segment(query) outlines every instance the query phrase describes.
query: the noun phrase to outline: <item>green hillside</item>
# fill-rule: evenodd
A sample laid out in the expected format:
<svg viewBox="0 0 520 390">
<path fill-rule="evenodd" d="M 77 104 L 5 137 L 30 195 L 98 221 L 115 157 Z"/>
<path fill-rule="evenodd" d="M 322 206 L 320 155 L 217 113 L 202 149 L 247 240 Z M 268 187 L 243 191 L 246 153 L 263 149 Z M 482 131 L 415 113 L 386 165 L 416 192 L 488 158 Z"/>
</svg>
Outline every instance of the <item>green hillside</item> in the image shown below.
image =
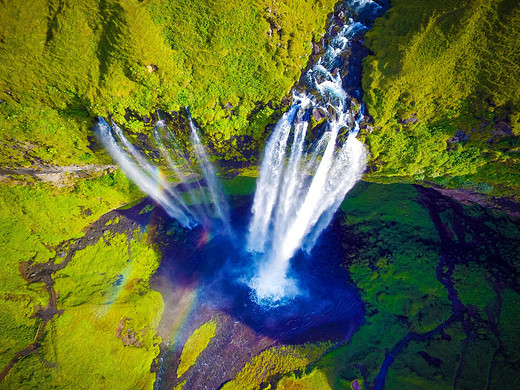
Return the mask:
<svg viewBox="0 0 520 390">
<path fill-rule="evenodd" d="M 520 9 L 518 2 L 509 0 L 493 1 L 468 0 L 460 1 L 394 0 L 390 9 L 366 36 L 366 45 L 375 54 L 365 59 L 363 81 L 366 103 L 374 122 L 365 135 L 372 155 L 370 179 L 383 182 L 431 182 L 456 188 L 463 187 L 494 195 L 517 196 L 520 184 L 517 168 L 519 163 L 520 107 Z"/>
</svg>

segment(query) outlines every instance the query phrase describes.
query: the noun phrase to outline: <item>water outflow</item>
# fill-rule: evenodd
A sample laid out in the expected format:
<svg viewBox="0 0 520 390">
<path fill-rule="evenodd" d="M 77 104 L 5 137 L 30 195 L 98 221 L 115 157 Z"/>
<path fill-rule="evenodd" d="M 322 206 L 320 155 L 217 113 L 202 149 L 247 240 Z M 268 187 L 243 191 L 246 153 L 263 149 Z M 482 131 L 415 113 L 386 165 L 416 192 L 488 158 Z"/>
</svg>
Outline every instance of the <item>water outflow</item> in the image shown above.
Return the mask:
<svg viewBox="0 0 520 390">
<path fill-rule="evenodd" d="M 365 18 L 371 13 L 373 20 L 381 6 L 369 0 L 354 0 L 347 2 L 351 15 L 340 31 L 330 38 L 325 53 L 305 76 L 308 88 L 315 93 L 294 93 L 292 106 L 278 122 L 266 145 L 256 189 L 246 249 L 255 254 L 259 260 L 256 274 L 249 283 L 259 301 L 276 303 L 287 297 L 295 296 L 299 293 L 297 283 L 289 276 L 290 260 L 300 248 L 310 251 L 321 233 L 329 224 L 346 194 L 362 176 L 366 161 L 366 151 L 362 143 L 356 138 L 363 115 L 363 107 L 355 107 L 350 100 L 360 95 L 359 91 L 353 96 L 344 91 L 340 68 L 344 62 L 341 57 L 349 47 L 351 40 L 368 30 L 366 26 L 352 17 Z M 306 141 L 311 111 L 327 117 L 326 129 L 318 139 L 310 144 Z"/>
<path fill-rule="evenodd" d="M 174 134 L 163 120 L 158 120 L 152 132 L 159 150 L 167 164 L 164 168 L 176 183 L 187 183 L 194 177 L 202 176 L 207 184 L 202 186 L 201 180 L 194 181 L 185 186 L 174 186 L 161 170 L 152 164 L 144 154 L 128 140 L 119 126 L 114 121 L 110 126 L 105 119 L 100 116 L 96 129 L 96 133 L 109 154 L 117 163 L 123 172 L 144 192 L 164 208 L 168 215 L 177 220 L 185 227 L 191 228 L 197 225 L 206 225 L 218 219 L 227 231 L 231 232 L 228 214 L 228 207 L 218 181 L 198 136 L 197 128 L 188 114 L 189 118 L 194 158 L 183 152 Z"/>
</svg>

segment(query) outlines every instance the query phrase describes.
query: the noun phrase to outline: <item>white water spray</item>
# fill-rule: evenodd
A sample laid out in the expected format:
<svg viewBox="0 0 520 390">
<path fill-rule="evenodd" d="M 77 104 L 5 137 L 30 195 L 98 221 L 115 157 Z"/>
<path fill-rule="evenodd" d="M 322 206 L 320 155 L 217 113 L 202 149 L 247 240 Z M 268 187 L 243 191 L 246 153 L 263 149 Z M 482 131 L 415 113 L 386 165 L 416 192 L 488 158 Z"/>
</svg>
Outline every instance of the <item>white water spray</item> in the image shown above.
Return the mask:
<svg viewBox="0 0 520 390">
<path fill-rule="evenodd" d="M 197 175 L 201 172 L 207 183 L 205 188 L 198 182 L 185 191 L 179 191 L 158 168 L 151 164 L 148 160 L 125 136 L 119 126 L 113 122 L 111 127 L 103 118 L 99 118 L 97 133 L 99 138 L 112 158 L 116 161 L 123 172 L 144 192 L 161 205 L 170 216 L 186 227 L 191 228 L 199 224 L 206 224 L 210 218 L 220 220 L 227 231 L 231 233 L 228 214 L 228 208 L 214 170 L 210 163 L 198 136 L 196 127 L 190 117 L 191 141 L 194 151 L 196 162 L 192 162 L 189 156 L 180 154 L 175 137 L 164 121 L 159 120 L 154 129 L 154 136 L 160 152 L 168 164 L 168 168 L 176 183 L 186 182 L 188 178 Z"/>
<path fill-rule="evenodd" d="M 322 232 L 329 224 L 346 194 L 361 177 L 366 165 L 366 151 L 363 145 L 356 137 L 363 114 L 362 106 L 357 113 L 347 104 L 348 94 L 343 88 L 338 63 L 343 52 L 348 49 L 350 40 L 368 28 L 351 18 L 331 40 L 324 55 L 306 75 L 309 85 L 319 93 L 317 97 L 294 94 L 292 107 L 279 121 L 266 145 L 256 189 L 247 243 L 247 248 L 260 259 L 256 274 L 249 282 L 258 300 L 275 304 L 285 298 L 296 295 L 298 291 L 297 283 L 288 276 L 291 259 L 301 247 L 309 253 Z M 309 125 L 309 111 L 311 107 L 327 113 L 327 129 L 314 145 L 306 145 L 306 132 Z M 369 0 L 350 0 L 350 6 L 359 11 L 368 8 L 370 12 L 377 12 L 380 6 Z"/>
</svg>

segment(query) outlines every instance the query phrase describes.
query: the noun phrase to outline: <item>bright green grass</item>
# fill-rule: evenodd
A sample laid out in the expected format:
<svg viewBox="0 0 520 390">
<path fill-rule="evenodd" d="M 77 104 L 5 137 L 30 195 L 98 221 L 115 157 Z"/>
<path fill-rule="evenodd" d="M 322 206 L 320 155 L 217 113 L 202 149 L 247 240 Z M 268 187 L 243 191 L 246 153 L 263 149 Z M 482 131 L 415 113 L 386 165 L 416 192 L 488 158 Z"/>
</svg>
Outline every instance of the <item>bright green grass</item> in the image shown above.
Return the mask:
<svg viewBox="0 0 520 390">
<path fill-rule="evenodd" d="M 152 389 L 155 376 L 149 369 L 159 352 L 159 341 L 155 329 L 162 313 L 163 303 L 161 295 L 149 289 L 148 279 L 159 263 L 159 255 L 148 245 L 146 235 L 136 232 L 133 236 L 108 234 L 97 242 L 77 252 L 67 267 L 54 275 L 55 289 L 58 295 L 58 308 L 64 310 L 63 314 L 47 324 L 40 351 L 41 359 L 27 358 L 17 362 L 2 384 L 11 388 L 28 389 L 36 388 L 45 389 L 91 388 Z M 7 334 L 15 336 L 12 330 L 15 323 L 6 323 Z"/>
<path fill-rule="evenodd" d="M 177 377 L 181 377 L 190 367 L 194 365 L 201 352 L 207 347 L 214 336 L 217 329 L 217 323 L 212 320 L 203 324 L 191 334 L 185 344 L 181 353 L 180 360 L 177 370 Z"/>
<path fill-rule="evenodd" d="M 139 191 L 119 171 L 77 183 L 75 187 L 58 188 L 41 184 L 29 184 L 25 186 L 0 185 L 0 249 L 3 255 L 3 264 L 0 276 L 0 304 L 2 315 L 0 320 L 3 331 L 2 341 L 0 349 L 0 362 L 2 369 L 17 352 L 33 341 L 39 321 L 32 317 L 38 306 L 42 307 L 47 304 L 48 295 L 43 283 L 27 284 L 21 277 L 18 270 L 19 262 L 24 261 L 46 262 L 58 255 L 57 245 L 71 239 L 75 239 L 84 235 L 84 230 L 104 213 L 141 195 Z M 93 271 L 96 263 L 109 268 L 116 259 L 111 253 L 98 257 L 94 251 L 88 257 L 83 255 L 91 250 L 87 249 L 85 253 L 79 252 L 75 255 L 83 258 L 82 265 L 86 270 L 85 274 L 76 273 L 75 277 L 81 280 L 81 288 L 72 294 L 94 294 L 88 291 L 89 281 L 100 278 L 100 274 Z M 147 279 L 154 265 L 149 264 L 134 268 L 141 275 L 131 274 L 132 278 L 141 280 L 132 291 L 139 291 L 140 286 L 147 286 Z M 116 276 L 110 276 L 105 273 L 102 279 L 110 286 Z M 19 386 L 17 375 L 17 365 L 10 377 Z M 64 299 L 71 291 L 60 291 L 60 300 Z M 74 260 L 67 269 L 69 273 L 74 267 Z M 136 264 L 140 264 L 148 258 L 144 256 L 142 260 L 136 260 Z M 34 379 L 27 379 L 29 388 Z M 122 245 L 125 251 L 127 247 L 126 240 Z M 19 364 L 24 367 L 27 363 L 23 360 Z M 84 296 L 79 302 L 89 301 Z M 19 369 L 23 371 L 32 368 L 29 364 L 26 369 Z M 140 253 L 136 247 L 134 254 Z M 125 256 L 122 263 L 127 264 Z M 80 348 L 82 355 L 86 351 Z"/>
<path fill-rule="evenodd" d="M 331 390 L 331 388 L 327 381 L 327 377 L 323 371 L 317 370 L 313 370 L 310 374 L 302 376 L 298 378 L 293 374 L 283 378 L 277 384 L 277 389 L 284 390 Z"/>
<path fill-rule="evenodd" d="M 375 122 L 373 132 L 364 136 L 370 148 L 372 171 L 367 177 L 371 180 L 390 182 L 405 182 L 426 181 L 448 186 L 473 188 L 480 192 L 517 197 L 520 181 L 516 170 L 519 163 L 518 146 L 520 103 L 520 90 L 516 87 L 520 78 L 520 49 L 517 43 L 520 39 L 520 8 L 509 0 L 493 1 L 464 0 L 418 1 L 395 0 L 386 15 L 378 20 L 366 37 L 366 43 L 375 54 L 364 61 L 363 85 L 367 107 Z M 500 133 L 493 125 L 496 119 L 510 125 L 515 135 Z M 456 144 L 446 143 L 459 129 L 471 138 Z M 406 125 L 399 122 L 415 116 L 419 123 Z"/>
<path fill-rule="evenodd" d="M 245 365 L 232 381 L 225 383 L 222 389 L 227 390 L 259 389 L 262 383 L 267 383 L 277 375 L 282 375 L 297 370 L 302 370 L 311 363 L 315 361 L 330 347 L 330 343 L 321 343 L 317 344 L 293 345 L 287 345 L 275 347 L 265 350 L 261 353 L 253 358 L 250 362 Z"/>
</svg>

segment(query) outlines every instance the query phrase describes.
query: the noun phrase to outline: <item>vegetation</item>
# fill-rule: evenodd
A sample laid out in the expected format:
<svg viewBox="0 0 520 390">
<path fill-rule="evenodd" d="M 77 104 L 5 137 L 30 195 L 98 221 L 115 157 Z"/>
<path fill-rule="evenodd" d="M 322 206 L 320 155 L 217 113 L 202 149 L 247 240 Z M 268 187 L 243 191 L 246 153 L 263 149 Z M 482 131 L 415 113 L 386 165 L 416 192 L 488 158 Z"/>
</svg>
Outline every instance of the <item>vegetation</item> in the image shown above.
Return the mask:
<svg viewBox="0 0 520 390">
<path fill-rule="evenodd" d="M 155 326 L 162 310 L 162 299 L 158 293 L 149 291 L 148 278 L 158 265 L 158 257 L 148 245 L 145 235 L 112 234 L 121 226 L 118 217 L 103 229 L 103 237 L 74 252 L 75 243 L 84 238 L 89 225 L 112 209 L 133 199 L 139 192 L 119 171 L 78 183 L 74 186 L 57 188 L 39 183 L 23 186 L 0 185 L 0 245 L 3 255 L 0 294 L 3 332 L 0 360 L 3 369 L 18 352 L 34 341 L 41 320 L 34 316 L 38 309 L 47 305 L 50 296 L 43 282 L 28 283 L 19 273 L 19 262 L 30 260 L 35 263 L 60 264 L 70 251 L 72 258 L 63 270 L 56 272 L 53 276 L 58 297 L 58 310 L 64 310 L 63 314 L 52 319 L 45 328 L 38 355 L 29 355 L 16 363 L 1 384 L 11 388 L 67 388 L 106 383 L 107 388 L 120 387 L 121 378 L 113 374 L 119 372 L 130 387 L 149 388 L 155 379 L 149 368 L 158 352 Z M 134 340 L 131 348 L 124 347 L 127 340 Z"/>
<path fill-rule="evenodd" d="M 71 388 L 151 388 L 156 377 L 149 369 L 159 351 L 155 328 L 162 312 L 163 302 L 159 293 L 149 290 L 147 280 L 150 274 L 158 266 L 158 255 L 147 245 L 146 236 L 136 234 L 131 240 L 124 234 L 108 234 L 96 243 L 76 252 L 72 261 L 65 269 L 56 273 L 56 290 L 59 296 L 58 307 L 64 313 L 51 321 L 47 328 L 39 355 L 24 359 L 14 365 L 3 385 L 21 389 L 46 388 L 66 389 Z"/>
<path fill-rule="evenodd" d="M 208 345 L 211 340 L 215 335 L 217 324 L 215 321 L 211 320 L 203 324 L 190 335 L 183 348 L 180 358 L 179 364 L 177 368 L 177 377 L 181 377 L 190 367 L 194 365 L 199 355 Z"/>
<path fill-rule="evenodd" d="M 364 137 L 371 151 L 371 171 L 367 178 L 382 182 L 428 182 L 456 188 L 465 187 L 484 193 L 517 197 L 520 184 L 516 168 L 520 162 L 518 155 L 518 141 L 520 134 L 520 94 L 516 86 L 520 77 L 520 51 L 517 44 L 520 38 L 520 10 L 515 3 L 507 0 L 489 2 L 473 0 L 413 1 L 393 0 L 391 9 L 381 18 L 377 20 L 372 30 L 367 33 L 366 44 L 375 54 L 366 58 L 364 62 L 363 86 L 368 110 L 375 122 Z"/>
<path fill-rule="evenodd" d="M 103 388 L 152 389 L 155 376 L 151 369 L 160 350 L 156 329 L 163 307 L 161 295 L 149 289 L 148 281 L 160 259 L 141 227 L 112 210 L 143 196 L 121 173 L 103 165 L 112 163 L 96 143 L 91 129 L 94 117 L 111 115 L 128 129 L 132 140 L 146 139 L 151 133 L 144 119 L 157 109 L 171 113 L 188 107 L 221 159 L 241 162 L 242 176 L 224 182 L 224 192 L 235 197 L 253 192 L 255 171 L 251 149 L 265 138 L 265 127 L 279 115 L 282 98 L 288 93 L 311 54 L 310 40 L 318 40 L 336 0 L 256 0 L 252 2 L 162 0 L 25 2 L 5 0 L 0 8 L 0 172 L 12 178 L 0 184 L 0 250 L 3 256 L 0 287 L 1 369 L 30 345 L 28 355 L 20 357 L 0 384 L 2 388 L 32 389 Z M 426 340 L 410 340 L 396 355 L 386 379 L 387 388 L 475 388 L 475 382 L 493 389 L 520 388 L 517 321 L 520 315 L 518 220 L 474 206 L 468 207 L 445 200 L 426 201 L 417 188 L 400 184 L 381 186 L 362 183 L 341 206 L 348 216 L 342 224 L 347 251 L 345 262 L 366 306 L 366 321 L 347 343 L 333 350 L 331 344 L 277 345 L 253 357 L 223 389 L 254 389 L 276 387 L 282 389 L 353 389 L 374 384 L 383 360 L 408 334 L 421 335 L 445 326 Z M 391 8 L 365 37 L 372 54 L 364 62 L 365 103 L 374 121 L 360 135 L 372 152 L 367 180 L 385 183 L 419 183 L 471 189 L 494 196 L 519 197 L 520 90 L 516 87 L 520 78 L 520 9 L 513 1 L 449 0 L 393 0 Z M 185 343 L 177 370 L 178 377 L 187 374 L 215 335 L 218 323 L 210 320 L 195 331 Z M 50 167 L 89 164 L 101 170 L 85 179 L 69 176 L 55 185 L 43 183 L 30 174 Z M 24 264 L 39 265 L 48 273 L 36 280 L 22 272 Z M 55 297 L 56 312 L 43 319 Z M 148 204 L 140 213 L 149 213 L 154 208 Z"/>
<path fill-rule="evenodd" d="M 290 372 L 303 369 L 311 363 L 317 360 L 326 350 L 330 346 L 327 342 L 317 344 L 295 345 L 284 345 L 268 349 L 253 358 L 250 363 L 247 363 L 232 381 L 226 383 L 222 388 L 224 390 L 232 390 L 257 389 L 261 388 L 262 383 L 268 383 L 277 376 L 279 377 Z"/>
<path fill-rule="evenodd" d="M 190 108 L 193 115 L 217 144 L 235 134 L 262 137 L 265 125 L 271 122 L 275 107 L 295 82 L 311 51 L 310 40 L 319 36 L 335 1 L 290 0 L 282 3 L 266 0 L 232 5 L 224 1 L 78 1 L 21 3 L 9 0 L 0 6 L 0 20 L 0 167 L 11 179 L 8 184 L 0 186 L 0 247 L 4 252 L 0 304 L 4 334 L 0 350 L 2 368 L 21 350 L 32 342 L 41 321 L 33 315 L 48 303 L 48 293 L 43 282 L 27 283 L 18 272 L 19 263 L 28 261 L 51 265 L 67 261 L 65 268 L 51 274 L 62 314 L 53 318 L 46 326 L 38 356 L 31 355 L 17 362 L 5 380 L 12 387 L 89 387 L 88 382 L 115 388 L 126 382 L 130 388 L 148 388 L 153 378 L 149 366 L 158 351 L 154 328 L 161 305 L 160 297 L 148 290 L 148 278 L 157 265 L 157 259 L 146 245 L 146 236 L 125 237 L 118 231 L 121 222 L 116 220 L 105 228 L 107 233 L 65 258 L 77 242 L 83 242 L 88 226 L 111 209 L 138 199 L 142 194 L 119 171 L 111 172 L 102 165 L 112 163 L 96 143 L 91 130 L 94 116 L 111 114 L 129 130 L 133 138 L 150 133 L 141 120 L 156 109 L 167 111 Z M 66 174 L 53 186 L 39 181 L 33 173 L 54 166 L 87 165 L 100 170 L 86 180 Z M 189 366 L 190 356 L 183 359 Z"/>
<path fill-rule="evenodd" d="M 284 390 L 329 390 L 331 389 L 328 383 L 326 375 L 322 371 L 318 370 L 313 370 L 310 374 L 302 376 L 298 378 L 293 374 L 285 377 L 277 383 L 277 389 Z"/>
<path fill-rule="evenodd" d="M 0 11 L 1 20 L 0 61 L 2 68 L 0 79 L 0 105 L 1 167 L 39 167 L 41 163 L 63 165 L 108 162 L 107 156 L 89 148 L 93 116 L 111 114 L 130 129 L 148 132 L 138 120 L 159 108 L 167 111 L 190 107 L 193 115 L 208 132 L 220 132 L 226 140 L 233 133 L 260 135 L 273 114 L 273 110 L 265 105 L 271 100 L 276 106 L 295 82 L 311 51 L 309 41 L 323 30 L 326 15 L 332 11 L 333 0 L 293 0 L 282 2 L 267 0 L 232 4 L 226 1 L 109 1 L 97 3 L 87 0 L 62 2 L 58 4 L 37 1 L 27 5 L 11 0 L 4 3 Z"/>
<path fill-rule="evenodd" d="M 366 306 L 366 321 L 345 345 L 326 354 L 314 366 L 326 373 L 332 388 L 348 388 L 354 380 L 372 387 L 386 356 L 409 334 L 425 335 L 439 326 L 445 327 L 424 340 L 412 339 L 397 352 L 387 375 L 385 388 L 460 389 L 481 387 L 488 383 L 491 389 L 515 389 L 520 379 L 514 368 L 518 358 L 518 343 L 513 329 L 518 312 L 519 229 L 517 219 L 476 206 L 465 206 L 444 198 L 435 198 L 434 191 L 428 195 L 411 186 L 397 184 L 383 185 L 360 183 L 347 197 L 341 208 L 347 213 L 344 222 L 348 263 L 353 281 L 359 289 Z M 449 293 L 452 285 L 455 293 Z"/>
</svg>

